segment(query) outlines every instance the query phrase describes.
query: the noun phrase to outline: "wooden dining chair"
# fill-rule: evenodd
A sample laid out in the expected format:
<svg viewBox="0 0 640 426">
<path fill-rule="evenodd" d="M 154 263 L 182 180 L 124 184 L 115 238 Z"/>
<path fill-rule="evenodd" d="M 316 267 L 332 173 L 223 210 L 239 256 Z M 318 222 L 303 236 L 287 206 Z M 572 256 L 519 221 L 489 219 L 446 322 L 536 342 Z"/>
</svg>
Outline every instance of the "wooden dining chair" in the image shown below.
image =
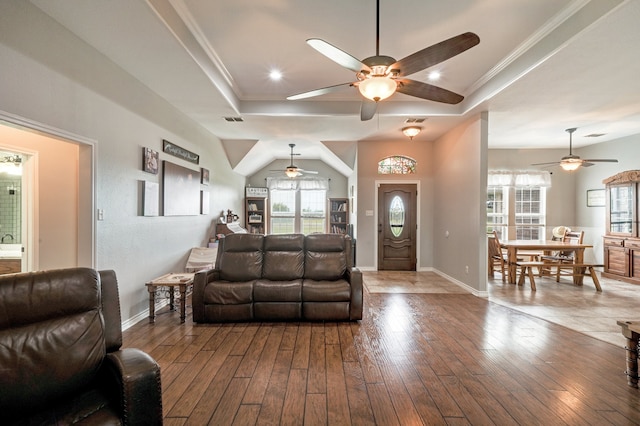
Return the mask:
<svg viewBox="0 0 640 426">
<path fill-rule="evenodd" d="M 548 263 L 550 269 L 556 264 L 556 271 L 554 275 L 556 276 L 556 281 L 558 281 L 561 273 L 561 268 L 557 267 L 557 265 L 572 263 L 575 261 L 575 250 L 568 250 L 564 251 L 560 251 L 556 254 L 542 257 L 543 262 Z M 564 234 L 563 241 L 564 243 L 582 244 L 584 235 L 584 231 L 569 231 Z"/>
<path fill-rule="evenodd" d="M 493 232 L 488 234 L 488 243 L 489 265 L 489 273 L 493 278 L 493 273 L 498 267 L 502 276 L 502 281 L 505 282 L 508 274 L 508 259 L 507 255 L 502 249 L 497 232 L 494 230 Z M 518 262 L 523 259 L 517 258 Z"/>
</svg>

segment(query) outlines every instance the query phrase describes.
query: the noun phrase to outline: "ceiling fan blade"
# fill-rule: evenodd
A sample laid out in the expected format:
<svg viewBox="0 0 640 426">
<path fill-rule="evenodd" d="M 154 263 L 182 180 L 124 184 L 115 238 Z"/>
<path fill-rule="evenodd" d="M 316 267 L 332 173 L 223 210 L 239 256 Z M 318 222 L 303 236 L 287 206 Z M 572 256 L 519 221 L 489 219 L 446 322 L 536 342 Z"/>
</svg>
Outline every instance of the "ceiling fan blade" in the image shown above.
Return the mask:
<svg viewBox="0 0 640 426">
<path fill-rule="evenodd" d="M 318 89 L 289 96 L 285 99 L 290 100 L 296 100 L 308 98 L 322 95 L 339 91 L 345 86 L 350 86 L 354 83 L 343 83 L 338 85 L 330 86 Z"/>
<path fill-rule="evenodd" d="M 407 76 L 415 73 L 451 58 L 461 53 L 478 44 L 480 40 L 478 36 L 471 32 L 467 32 L 443 41 L 414 53 L 404 58 L 389 66 L 388 70 L 399 70 L 399 76 Z"/>
<path fill-rule="evenodd" d="M 594 165 L 595 164 L 585 161 L 584 160 L 581 164 L 582 167 L 589 167 Z"/>
<path fill-rule="evenodd" d="M 585 159 L 584 162 L 607 162 L 616 163 L 619 161 L 616 159 Z"/>
<path fill-rule="evenodd" d="M 307 40 L 307 43 L 316 50 L 325 56 L 343 67 L 353 71 L 357 73 L 364 70 L 365 71 L 371 72 L 370 68 L 359 60 L 349 54 L 325 41 L 324 40 L 312 38 Z"/>
<path fill-rule="evenodd" d="M 445 89 L 425 83 L 408 79 L 395 79 L 398 83 L 397 91 L 404 94 L 428 100 L 451 104 L 456 104 L 462 101 L 464 98 L 463 96 Z"/>
<path fill-rule="evenodd" d="M 558 161 L 554 161 L 554 162 L 536 163 L 530 164 L 533 166 L 545 166 L 554 165 L 558 165 L 561 163 Z"/>
<path fill-rule="evenodd" d="M 298 170 L 298 171 L 303 173 L 304 174 L 318 174 L 318 171 L 307 170 L 299 169 Z"/>
<path fill-rule="evenodd" d="M 361 117 L 361 121 L 367 121 L 371 119 L 375 114 L 377 110 L 377 102 L 372 101 L 368 100 L 363 100 L 361 104 L 361 108 L 360 113 Z"/>
</svg>

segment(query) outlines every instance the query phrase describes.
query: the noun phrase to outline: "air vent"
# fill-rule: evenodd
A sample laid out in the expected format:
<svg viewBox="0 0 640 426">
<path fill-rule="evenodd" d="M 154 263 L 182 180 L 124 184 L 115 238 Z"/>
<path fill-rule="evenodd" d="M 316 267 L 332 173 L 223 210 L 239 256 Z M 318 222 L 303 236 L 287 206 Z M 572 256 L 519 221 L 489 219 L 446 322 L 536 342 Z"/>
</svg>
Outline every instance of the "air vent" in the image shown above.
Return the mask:
<svg viewBox="0 0 640 426">
<path fill-rule="evenodd" d="M 228 122 L 242 122 L 244 121 L 242 117 L 224 117 L 224 120 Z"/>
<path fill-rule="evenodd" d="M 584 136 L 585 137 L 594 138 L 603 136 L 606 134 L 600 133 L 594 133 Z"/>
<path fill-rule="evenodd" d="M 427 119 L 425 118 L 409 118 L 405 120 L 405 123 L 412 124 L 418 123 L 422 123 Z"/>
</svg>

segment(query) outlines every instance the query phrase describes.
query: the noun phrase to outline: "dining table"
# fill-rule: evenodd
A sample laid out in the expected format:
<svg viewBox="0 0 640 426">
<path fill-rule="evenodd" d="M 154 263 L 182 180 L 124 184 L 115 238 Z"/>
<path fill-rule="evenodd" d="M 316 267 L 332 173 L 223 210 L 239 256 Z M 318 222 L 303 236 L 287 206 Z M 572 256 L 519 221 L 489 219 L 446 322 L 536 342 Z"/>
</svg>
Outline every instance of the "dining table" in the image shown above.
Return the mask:
<svg viewBox="0 0 640 426">
<path fill-rule="evenodd" d="M 568 242 L 553 240 L 506 240 L 500 241 L 501 247 L 507 251 L 508 271 L 508 282 L 512 284 L 516 284 L 517 267 L 518 257 L 518 251 L 541 251 L 545 256 L 554 252 L 567 251 L 571 251 L 575 252 L 574 261 L 573 263 L 580 264 L 584 263 L 584 253 L 585 249 L 594 247 L 589 244 Z M 573 279 L 574 284 L 582 286 L 583 278 L 582 274 L 574 274 Z"/>
</svg>

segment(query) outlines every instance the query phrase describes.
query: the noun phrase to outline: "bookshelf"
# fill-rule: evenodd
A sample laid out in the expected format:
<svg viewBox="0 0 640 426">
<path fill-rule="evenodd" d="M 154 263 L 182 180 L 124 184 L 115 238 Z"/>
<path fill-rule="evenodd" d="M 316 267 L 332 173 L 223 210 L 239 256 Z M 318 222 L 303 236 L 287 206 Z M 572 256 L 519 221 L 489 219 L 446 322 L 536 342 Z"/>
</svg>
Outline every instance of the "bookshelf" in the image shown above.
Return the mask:
<svg viewBox="0 0 640 426">
<path fill-rule="evenodd" d="M 347 234 L 349 230 L 349 206 L 347 198 L 329 198 L 329 211 L 328 232 L 331 233 Z"/>
<path fill-rule="evenodd" d="M 266 196 L 259 195 L 257 196 L 245 196 L 245 224 L 248 233 L 257 234 L 267 234 L 267 200 Z"/>
</svg>

